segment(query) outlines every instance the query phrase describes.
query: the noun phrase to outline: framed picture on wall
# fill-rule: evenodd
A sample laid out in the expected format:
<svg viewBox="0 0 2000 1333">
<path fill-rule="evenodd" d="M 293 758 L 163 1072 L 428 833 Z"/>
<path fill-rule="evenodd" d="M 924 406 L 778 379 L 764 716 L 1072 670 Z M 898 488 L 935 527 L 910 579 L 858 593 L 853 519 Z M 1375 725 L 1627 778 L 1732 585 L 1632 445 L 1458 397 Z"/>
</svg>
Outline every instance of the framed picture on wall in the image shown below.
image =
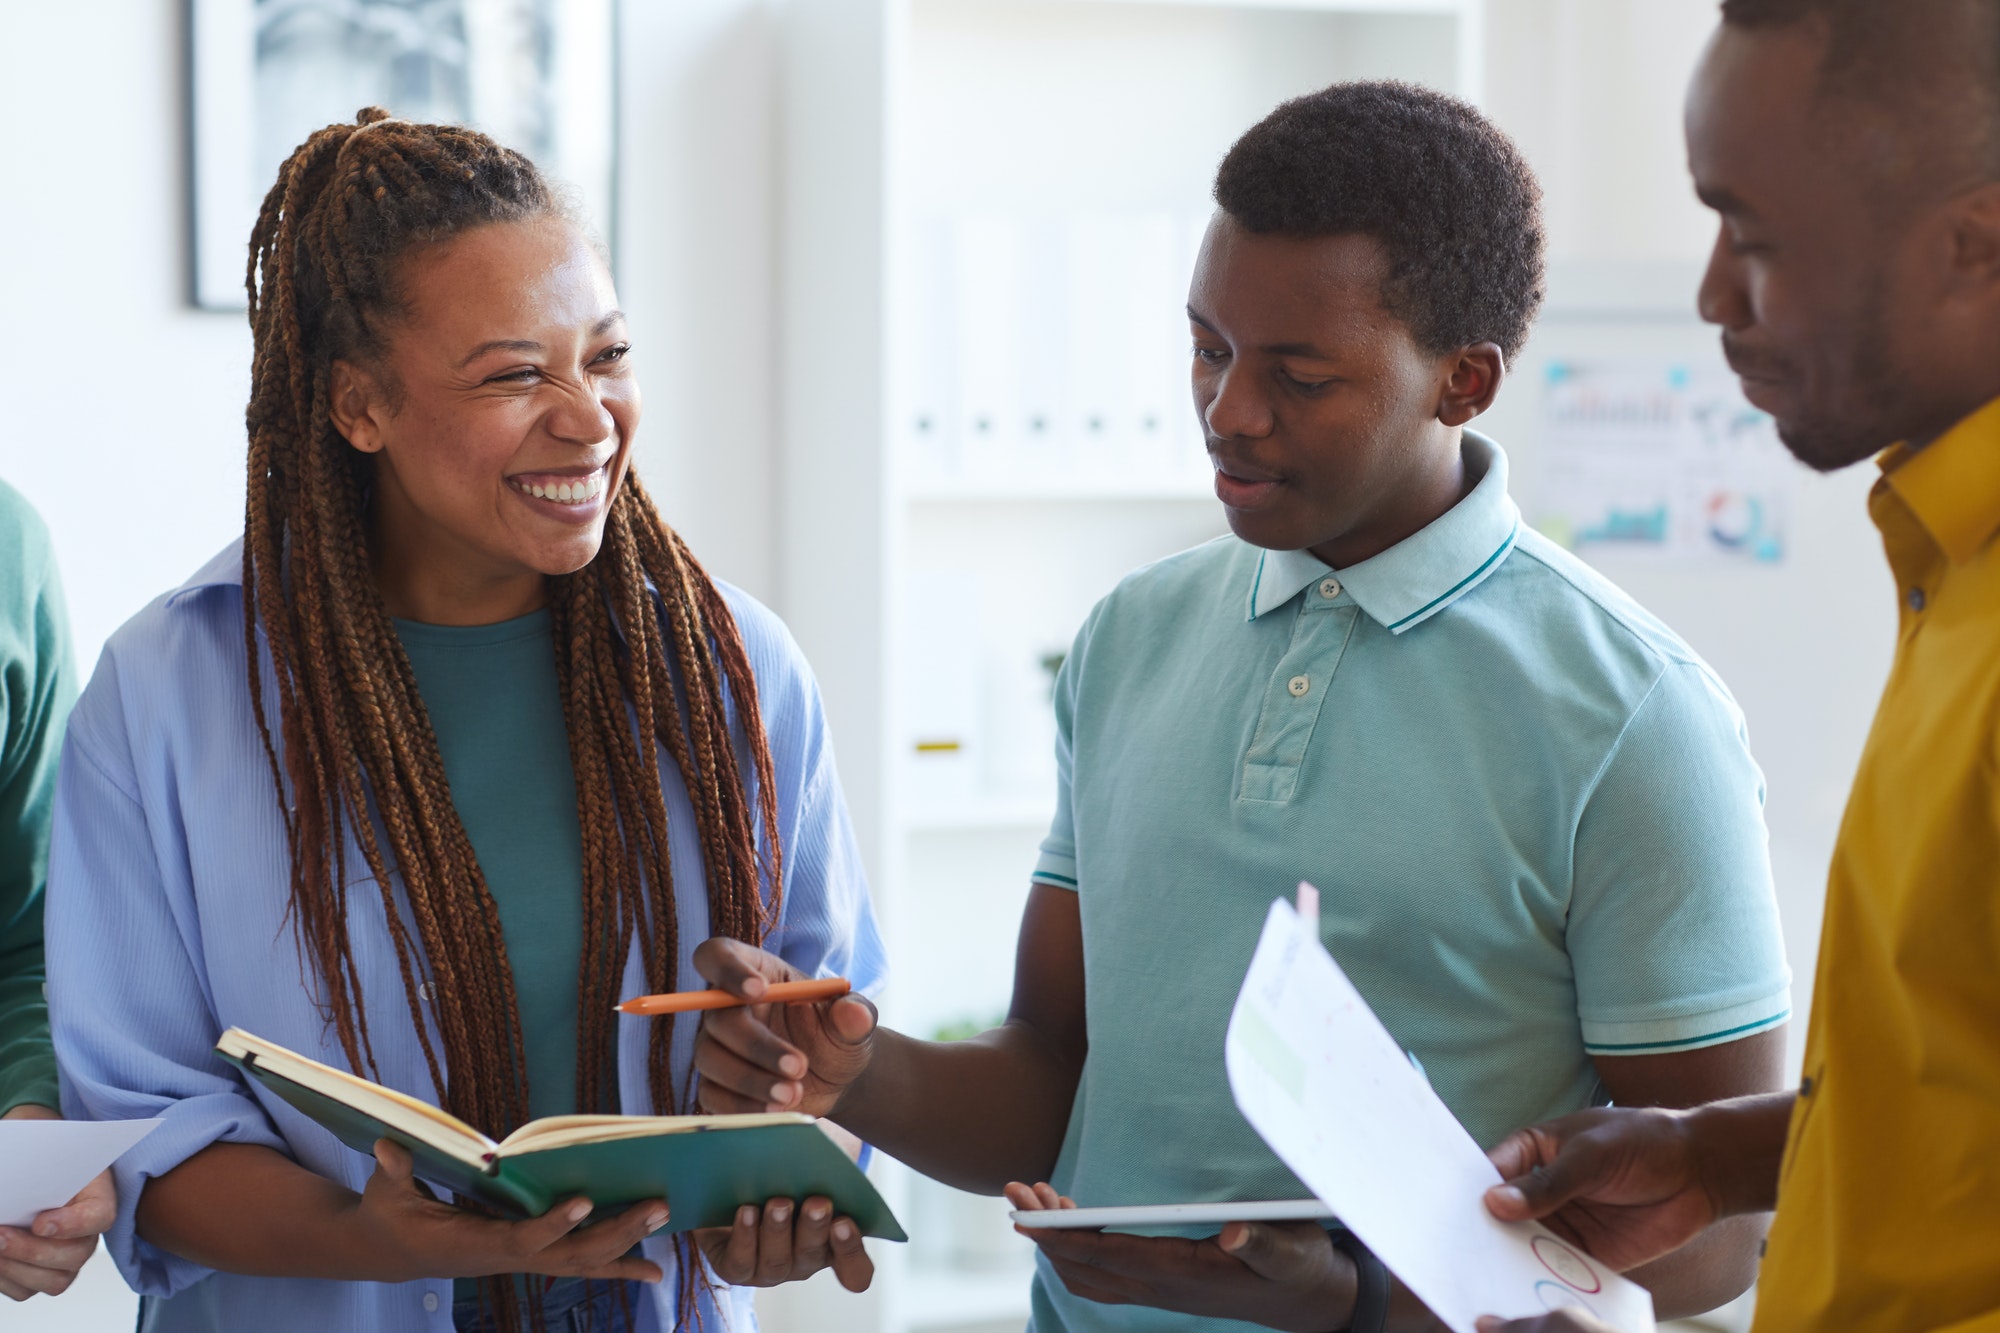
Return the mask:
<svg viewBox="0 0 2000 1333">
<path fill-rule="evenodd" d="M 312 132 L 373 103 L 405 119 L 470 124 L 525 154 L 570 190 L 590 224 L 609 241 L 614 220 L 616 135 L 615 0 L 190 0 L 193 300 L 206 309 L 243 309 L 248 240 L 259 206 L 285 157 Z"/>
</svg>

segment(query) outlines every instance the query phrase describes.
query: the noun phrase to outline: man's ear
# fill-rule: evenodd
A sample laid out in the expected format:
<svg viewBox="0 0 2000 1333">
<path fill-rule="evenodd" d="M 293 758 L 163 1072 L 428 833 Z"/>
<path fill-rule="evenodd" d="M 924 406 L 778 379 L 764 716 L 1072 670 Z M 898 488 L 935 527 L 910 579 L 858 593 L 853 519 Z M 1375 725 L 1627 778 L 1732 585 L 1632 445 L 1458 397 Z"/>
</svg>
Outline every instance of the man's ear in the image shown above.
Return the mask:
<svg viewBox="0 0 2000 1333">
<path fill-rule="evenodd" d="M 2000 303 L 2000 182 L 1984 185 L 1954 200 L 1950 206 L 1953 282 L 1964 294 Z"/>
<path fill-rule="evenodd" d="M 1448 427 L 1463 426 L 1484 413 L 1492 404 L 1506 375 L 1506 355 L 1496 343 L 1483 342 L 1462 347 L 1454 356 L 1439 400 L 1437 419 Z"/>
<path fill-rule="evenodd" d="M 334 360 L 331 369 L 329 413 L 334 428 L 357 450 L 371 454 L 379 452 L 385 445 L 382 424 L 389 413 L 389 400 L 376 376 L 364 368 L 344 360 Z"/>
</svg>

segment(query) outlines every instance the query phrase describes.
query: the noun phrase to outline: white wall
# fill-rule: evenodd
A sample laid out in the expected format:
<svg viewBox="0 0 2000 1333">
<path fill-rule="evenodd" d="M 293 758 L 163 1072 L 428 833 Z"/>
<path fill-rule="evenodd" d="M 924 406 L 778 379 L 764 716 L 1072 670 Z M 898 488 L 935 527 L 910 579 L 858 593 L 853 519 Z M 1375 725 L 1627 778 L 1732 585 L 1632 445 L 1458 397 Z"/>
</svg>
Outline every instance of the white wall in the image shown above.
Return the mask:
<svg viewBox="0 0 2000 1333">
<path fill-rule="evenodd" d="M 770 0 L 625 0 L 621 25 L 621 190 L 618 245 L 620 295 L 631 321 L 647 405 L 638 458 L 652 495 L 710 570 L 769 602 L 777 596 L 777 522 L 772 501 L 777 412 L 776 235 L 777 34 Z"/>
<path fill-rule="evenodd" d="M 1544 184 L 1552 250 L 1562 258 L 1701 258 L 1712 235 L 1708 215 L 1686 186 L 1680 114 L 1688 74 L 1717 20 L 1716 0 L 1488 0 L 1486 109 L 1521 145 Z"/>
<path fill-rule="evenodd" d="M 67 5 L 10 4 L 0 64 L 0 178 L 8 182 L 0 234 L 0 474 L 35 501 L 52 529 L 68 588 L 79 655 L 87 669 L 104 637 L 148 600 L 189 574 L 241 530 L 249 337 L 243 316 L 195 312 L 185 306 L 185 167 L 179 7 L 156 0 L 124 0 L 100 9 L 87 24 Z"/>
</svg>

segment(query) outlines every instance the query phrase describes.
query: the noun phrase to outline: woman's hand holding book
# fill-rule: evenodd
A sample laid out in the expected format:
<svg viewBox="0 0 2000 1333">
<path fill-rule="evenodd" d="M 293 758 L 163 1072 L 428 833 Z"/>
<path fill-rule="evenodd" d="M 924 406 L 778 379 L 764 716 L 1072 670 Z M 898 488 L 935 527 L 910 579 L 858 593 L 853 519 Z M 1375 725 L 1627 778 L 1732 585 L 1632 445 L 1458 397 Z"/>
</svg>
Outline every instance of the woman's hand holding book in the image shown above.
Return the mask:
<svg viewBox="0 0 2000 1333">
<path fill-rule="evenodd" d="M 621 1279 L 656 1282 L 663 1278 L 658 1265 L 630 1253 L 640 1240 L 666 1224 L 670 1213 L 666 1200 L 640 1201 L 611 1218 L 585 1227 L 593 1207 L 583 1198 L 563 1200 L 541 1216 L 521 1221 L 503 1220 L 442 1202 L 415 1178 L 411 1153 L 385 1138 L 375 1145 L 376 1169 L 355 1206 L 355 1222 L 368 1235 L 380 1257 L 378 1280 L 393 1281 L 435 1277 L 472 1278 L 518 1272 L 606 1280 Z"/>
<path fill-rule="evenodd" d="M 873 1278 L 873 1265 L 864 1248 L 860 1230 L 850 1218 L 836 1215 L 830 1199 L 814 1196 L 797 1203 L 789 1199 L 771 1199 L 761 1207 L 746 1205 L 739 1209 L 731 1227 L 696 1230 L 692 1235 L 719 1278 L 736 1285 L 773 1286 L 810 1276 L 830 1266 L 844 1289 L 855 1292 L 866 1290 Z"/>
</svg>

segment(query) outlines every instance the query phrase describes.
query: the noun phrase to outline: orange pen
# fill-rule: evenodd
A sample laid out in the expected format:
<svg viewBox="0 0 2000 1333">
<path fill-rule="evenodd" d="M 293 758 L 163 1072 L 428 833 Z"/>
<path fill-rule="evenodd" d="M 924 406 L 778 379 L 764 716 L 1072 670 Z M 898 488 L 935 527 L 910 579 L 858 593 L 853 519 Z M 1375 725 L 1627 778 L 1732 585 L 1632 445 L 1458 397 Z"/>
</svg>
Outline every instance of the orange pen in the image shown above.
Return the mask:
<svg viewBox="0 0 2000 1333">
<path fill-rule="evenodd" d="M 767 1003 L 807 1003 L 833 999 L 851 993 L 851 984 L 846 978 L 829 978 L 768 984 L 765 993 L 756 1000 L 745 1000 L 723 990 L 713 989 L 642 996 L 621 1003 L 615 1007 L 620 1012 L 641 1016 L 655 1016 Z"/>
</svg>

